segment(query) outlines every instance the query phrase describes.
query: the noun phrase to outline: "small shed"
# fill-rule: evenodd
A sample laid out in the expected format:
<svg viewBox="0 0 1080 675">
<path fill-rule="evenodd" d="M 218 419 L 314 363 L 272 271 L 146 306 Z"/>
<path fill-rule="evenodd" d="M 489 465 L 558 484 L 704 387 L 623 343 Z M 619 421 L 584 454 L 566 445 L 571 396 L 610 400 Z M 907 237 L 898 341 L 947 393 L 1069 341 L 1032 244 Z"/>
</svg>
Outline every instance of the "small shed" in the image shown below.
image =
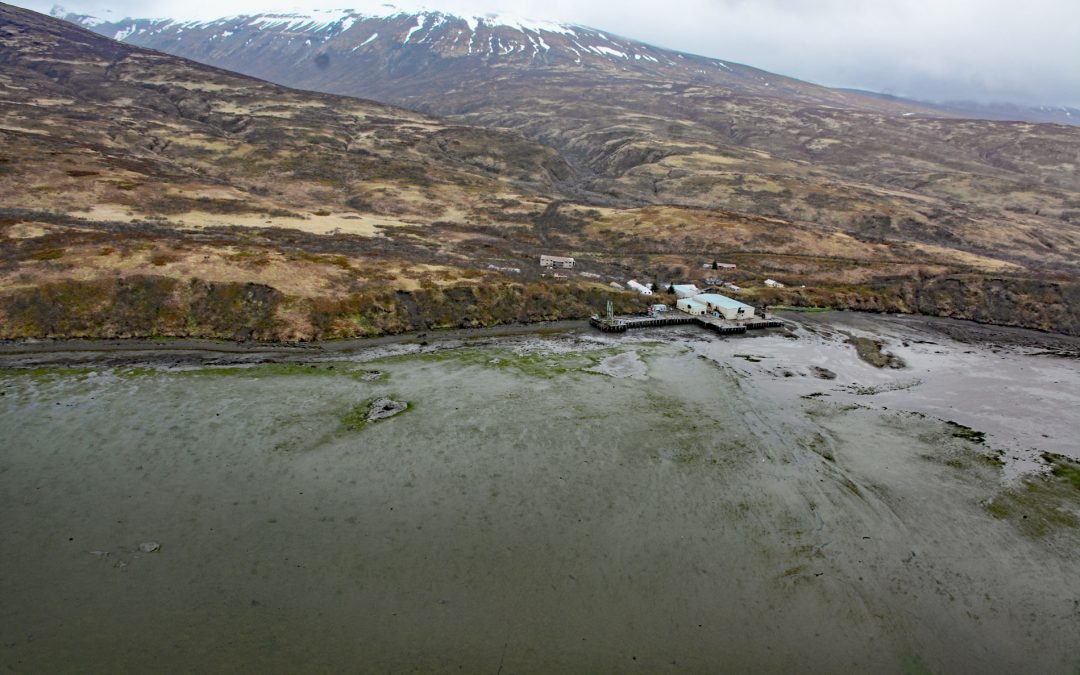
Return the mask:
<svg viewBox="0 0 1080 675">
<path fill-rule="evenodd" d="M 650 307 L 650 313 L 656 314 L 660 313 L 667 312 L 669 308 L 666 304 L 652 304 Z"/>
<path fill-rule="evenodd" d="M 677 308 L 682 311 L 692 315 L 705 315 L 708 309 L 706 304 L 692 298 L 682 298 L 677 301 Z"/>
<path fill-rule="evenodd" d="M 545 268 L 560 269 L 572 269 L 576 260 L 572 257 L 541 255 L 540 258 L 540 266 Z"/>
<path fill-rule="evenodd" d="M 672 285 L 675 295 L 679 298 L 691 298 L 701 293 L 701 289 L 699 289 L 693 284 Z"/>
<path fill-rule="evenodd" d="M 764 285 L 771 288 L 784 288 L 785 285 L 779 282 L 772 279 L 767 279 L 764 281 Z"/>
<path fill-rule="evenodd" d="M 709 312 L 716 312 L 725 319 L 731 320 L 749 318 L 753 318 L 755 314 L 755 309 L 751 306 L 728 297 L 718 294 L 709 293 L 696 296 L 693 300 L 704 304 Z"/>
</svg>

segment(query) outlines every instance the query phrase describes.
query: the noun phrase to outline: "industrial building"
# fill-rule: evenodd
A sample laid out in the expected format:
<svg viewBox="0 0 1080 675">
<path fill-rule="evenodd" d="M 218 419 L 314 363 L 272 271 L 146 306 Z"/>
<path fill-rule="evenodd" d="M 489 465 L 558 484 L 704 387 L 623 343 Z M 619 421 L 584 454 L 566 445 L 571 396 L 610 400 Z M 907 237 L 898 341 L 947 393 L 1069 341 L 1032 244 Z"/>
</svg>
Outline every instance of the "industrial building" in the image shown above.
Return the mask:
<svg viewBox="0 0 1080 675">
<path fill-rule="evenodd" d="M 545 268 L 560 269 L 571 269 L 574 267 L 575 259 L 571 257 L 552 256 L 546 255 L 540 255 L 540 266 Z"/>
<path fill-rule="evenodd" d="M 703 292 L 693 284 L 680 284 L 678 285 L 673 285 L 672 287 L 677 298 L 691 298 Z"/>
<path fill-rule="evenodd" d="M 705 315 L 708 310 L 707 305 L 692 298 L 682 298 L 677 301 L 677 308 L 682 311 L 691 315 Z"/>
<path fill-rule="evenodd" d="M 635 280 L 631 280 L 627 282 L 627 286 L 643 295 L 653 295 L 653 291 L 644 285 L 639 283 Z"/>
<path fill-rule="evenodd" d="M 729 320 L 742 319 L 749 319 L 755 317 L 755 311 L 753 307 L 723 295 L 712 293 L 696 295 L 692 300 L 705 305 L 708 312 L 716 312 L 724 318 Z"/>
</svg>

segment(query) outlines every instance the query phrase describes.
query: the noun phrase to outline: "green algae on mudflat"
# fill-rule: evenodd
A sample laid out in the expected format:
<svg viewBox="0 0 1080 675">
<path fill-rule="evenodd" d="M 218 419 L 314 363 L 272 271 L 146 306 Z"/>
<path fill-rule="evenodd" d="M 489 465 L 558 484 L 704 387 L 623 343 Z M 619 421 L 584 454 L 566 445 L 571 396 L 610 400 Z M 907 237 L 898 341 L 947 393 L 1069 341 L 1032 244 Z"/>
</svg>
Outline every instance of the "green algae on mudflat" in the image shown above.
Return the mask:
<svg viewBox="0 0 1080 675">
<path fill-rule="evenodd" d="M 390 400 L 404 404 L 404 408 L 390 416 L 395 417 L 415 409 L 415 404 L 409 401 L 400 400 L 397 395 L 388 395 L 368 398 L 353 406 L 341 417 L 341 424 L 345 429 L 353 431 L 362 431 L 367 425 L 380 422 L 390 417 L 372 419 L 373 408 L 379 401 Z"/>
<path fill-rule="evenodd" d="M 1080 529 L 1080 463 L 1063 456 L 1051 453 L 1044 453 L 1042 458 L 1050 464 L 1050 470 L 1046 474 L 1026 477 L 1020 485 L 997 495 L 984 505 L 988 512 L 995 517 L 1012 522 L 1025 534 L 1034 537 L 1044 537 L 1065 529 Z"/>
<path fill-rule="evenodd" d="M 436 363 L 451 362 L 462 365 L 515 371 L 528 376 L 546 379 L 553 379 L 576 371 L 586 375 L 598 375 L 587 370 L 595 367 L 606 357 L 618 354 L 625 350 L 614 348 L 603 348 L 584 351 L 554 352 L 530 351 L 518 351 L 506 348 L 468 347 L 420 354 L 414 354 L 386 357 L 371 363 L 431 362 Z"/>
</svg>

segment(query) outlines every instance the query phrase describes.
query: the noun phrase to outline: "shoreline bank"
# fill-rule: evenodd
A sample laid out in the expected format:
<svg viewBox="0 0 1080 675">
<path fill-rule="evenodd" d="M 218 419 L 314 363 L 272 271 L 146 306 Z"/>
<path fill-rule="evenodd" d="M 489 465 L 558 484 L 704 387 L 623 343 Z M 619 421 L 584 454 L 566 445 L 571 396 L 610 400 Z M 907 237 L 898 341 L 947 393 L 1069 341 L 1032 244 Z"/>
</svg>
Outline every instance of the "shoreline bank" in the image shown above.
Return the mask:
<svg viewBox="0 0 1080 675">
<path fill-rule="evenodd" d="M 17 369 L 37 367 L 79 365 L 222 365 L 330 358 L 385 347 L 414 344 L 423 347 L 429 344 L 515 336 L 563 334 L 569 335 L 602 334 L 590 327 L 588 320 L 576 319 L 478 328 L 428 330 L 365 338 L 295 343 L 248 341 L 244 342 L 193 338 L 123 338 L 105 339 L 71 338 L 0 342 L 0 369 Z M 885 314 L 847 310 L 831 310 L 811 313 L 794 310 L 774 313 L 784 321 L 814 325 L 872 321 L 884 317 L 921 327 L 959 342 L 1039 350 L 1035 353 L 1068 358 L 1080 358 L 1080 337 L 1009 326 L 1001 326 L 945 317 Z M 670 332 L 670 328 L 644 329 L 640 332 Z M 734 339 L 753 339 L 753 334 Z"/>
</svg>

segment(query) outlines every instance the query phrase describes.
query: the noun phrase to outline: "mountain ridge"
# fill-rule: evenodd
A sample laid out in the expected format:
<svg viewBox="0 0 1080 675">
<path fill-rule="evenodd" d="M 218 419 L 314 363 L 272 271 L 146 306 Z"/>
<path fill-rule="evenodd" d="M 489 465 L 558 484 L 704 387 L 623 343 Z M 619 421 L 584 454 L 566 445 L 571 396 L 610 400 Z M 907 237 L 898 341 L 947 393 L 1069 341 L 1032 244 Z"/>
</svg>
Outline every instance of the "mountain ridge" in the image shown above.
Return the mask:
<svg viewBox="0 0 1080 675">
<path fill-rule="evenodd" d="M 79 15 L 67 15 L 68 20 L 79 22 L 102 35 L 141 46 L 178 53 L 177 41 L 200 46 L 182 48 L 186 57 L 248 72 L 233 56 L 238 49 L 272 43 L 279 49 L 289 49 L 296 59 L 306 54 L 319 69 L 330 66 L 327 60 L 382 50 L 407 50 L 422 45 L 438 59 L 428 59 L 424 65 L 438 72 L 444 61 L 466 58 L 481 59 L 491 70 L 525 61 L 538 65 L 603 69 L 615 73 L 653 70 L 654 74 L 669 75 L 676 79 L 731 87 L 742 93 L 769 95 L 778 87 L 779 95 L 796 96 L 808 102 L 894 112 L 912 111 L 940 115 L 942 111 L 905 101 L 882 102 L 876 99 L 816 85 L 730 61 L 666 49 L 585 26 L 522 19 L 504 15 L 469 17 L 438 11 L 415 12 L 391 11 L 380 15 L 341 10 L 323 12 L 238 15 L 211 20 L 133 19 L 102 21 Z"/>
<path fill-rule="evenodd" d="M 655 64 L 680 69 L 686 59 L 707 82 L 712 69 L 726 70 L 766 86 L 781 85 L 791 94 L 793 81 L 831 93 L 836 104 L 848 107 L 947 117 L 1080 125 L 1080 110 L 1059 106 L 967 101 L 924 101 L 852 88 L 826 87 L 790 78 L 725 59 L 701 56 L 653 45 L 596 28 L 576 24 L 534 20 L 505 14 L 467 15 L 439 10 L 408 10 L 384 4 L 385 11 L 321 10 L 244 14 L 212 19 L 130 18 L 110 20 L 67 12 L 61 7 L 54 8 L 52 15 L 75 22 L 112 38 L 171 51 L 164 42 L 154 37 L 183 31 L 211 42 L 241 34 L 250 35 L 250 29 L 302 36 L 333 53 L 337 39 L 376 23 L 397 23 L 393 31 L 367 30 L 362 40 L 351 45 L 353 51 L 381 42 L 395 41 L 403 47 L 414 41 L 441 41 L 440 32 L 454 34 L 454 46 L 440 45 L 442 56 L 459 56 L 463 44 L 466 55 L 478 54 L 503 60 L 526 55 L 541 63 L 605 59 L 610 65 Z M 826 102 L 829 98 L 818 91 L 817 102 Z M 563 36 L 552 43 L 543 36 Z M 225 60 L 225 64 L 234 68 L 239 65 Z M 884 107 L 874 101 L 890 103 Z"/>
<path fill-rule="evenodd" d="M 703 264 L 722 259 L 739 265 L 725 274 L 750 302 L 929 313 L 1079 333 L 1080 137 L 1073 128 L 891 114 L 825 105 L 808 84 L 804 97 L 775 95 L 774 88 L 732 77 L 729 85 L 652 77 L 650 70 L 609 67 L 632 59 L 592 52 L 602 67 L 571 69 L 565 63 L 537 72 L 503 60 L 498 68 L 450 67 L 433 78 L 416 32 L 405 49 L 373 49 L 359 73 L 332 58 L 322 69 L 301 39 L 310 58 L 289 60 L 289 35 L 273 34 L 256 58 L 279 79 L 310 88 L 312 73 L 346 90 L 378 83 L 388 97 L 448 112 L 445 118 L 374 102 L 280 86 L 103 37 L 74 25 L 0 3 L 0 241 L 0 333 L 6 337 L 172 335 L 283 339 L 311 339 L 588 316 L 610 295 L 622 311 L 645 302 L 608 285 L 626 280 L 711 282 Z M 544 276 L 539 254 L 573 255 L 580 263 L 562 277 Z M 788 289 L 765 288 L 765 277 L 785 282 Z M 398 26 L 402 41 L 418 21 Z"/>
</svg>

